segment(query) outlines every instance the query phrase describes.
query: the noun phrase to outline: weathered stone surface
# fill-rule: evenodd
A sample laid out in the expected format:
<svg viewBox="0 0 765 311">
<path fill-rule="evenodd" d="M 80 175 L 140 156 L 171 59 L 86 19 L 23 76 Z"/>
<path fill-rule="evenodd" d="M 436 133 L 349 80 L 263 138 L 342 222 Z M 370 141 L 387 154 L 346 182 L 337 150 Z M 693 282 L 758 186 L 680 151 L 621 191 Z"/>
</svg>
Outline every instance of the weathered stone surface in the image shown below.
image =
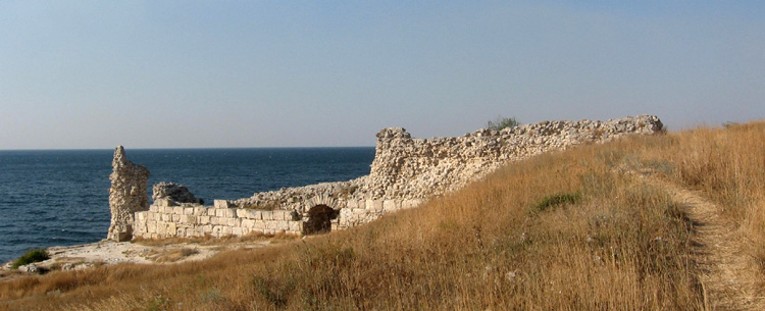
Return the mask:
<svg viewBox="0 0 765 311">
<path fill-rule="evenodd" d="M 191 193 L 187 187 L 182 185 L 170 182 L 162 182 L 155 184 L 152 188 L 153 192 L 152 196 L 152 200 L 156 202 L 160 199 L 168 199 L 176 203 L 182 203 L 203 204 L 202 200 L 195 197 L 193 193 Z"/>
<path fill-rule="evenodd" d="M 133 163 L 127 160 L 123 146 L 118 146 L 115 151 L 112 164 L 113 170 L 110 176 L 111 186 L 109 192 L 109 200 L 111 216 L 110 226 L 107 235 L 107 239 L 117 241 L 126 241 L 132 238 L 133 231 L 134 213 L 140 211 L 147 211 L 149 206 L 147 195 L 147 190 L 149 171 L 144 167 Z"/>
</svg>

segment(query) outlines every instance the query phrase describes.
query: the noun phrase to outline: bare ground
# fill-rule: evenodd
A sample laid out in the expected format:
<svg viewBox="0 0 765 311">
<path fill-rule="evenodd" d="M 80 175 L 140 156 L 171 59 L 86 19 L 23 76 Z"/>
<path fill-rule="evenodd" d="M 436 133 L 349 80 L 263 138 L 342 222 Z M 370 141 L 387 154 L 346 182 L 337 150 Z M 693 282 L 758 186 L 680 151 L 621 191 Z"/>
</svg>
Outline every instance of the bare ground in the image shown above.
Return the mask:
<svg viewBox="0 0 765 311">
<path fill-rule="evenodd" d="M 99 242 L 69 246 L 61 246 L 51 247 L 47 249 L 51 259 L 34 264 L 38 267 L 47 270 L 75 270 L 91 268 L 97 266 L 123 263 L 146 264 L 157 264 L 176 263 L 206 259 L 222 251 L 235 249 L 267 247 L 272 241 L 268 240 L 252 241 L 234 241 L 223 243 L 209 243 L 189 241 L 175 241 L 171 243 L 160 243 L 156 245 L 128 242 L 116 242 L 104 240 Z M 21 276 L 25 274 L 10 269 L 11 261 L 0 267 L 0 280 Z"/>
</svg>

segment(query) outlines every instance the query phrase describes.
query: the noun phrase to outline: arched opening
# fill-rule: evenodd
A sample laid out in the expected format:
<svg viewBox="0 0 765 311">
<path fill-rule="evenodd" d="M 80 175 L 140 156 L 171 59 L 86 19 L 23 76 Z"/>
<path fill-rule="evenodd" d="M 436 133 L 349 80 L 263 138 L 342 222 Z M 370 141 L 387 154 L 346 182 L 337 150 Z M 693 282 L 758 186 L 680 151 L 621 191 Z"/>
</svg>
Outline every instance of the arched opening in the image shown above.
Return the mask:
<svg viewBox="0 0 765 311">
<path fill-rule="evenodd" d="M 331 231 L 331 220 L 337 218 L 339 212 L 326 205 L 321 204 L 313 207 L 308 211 L 308 220 L 304 224 L 304 231 L 303 229 L 305 235 L 315 234 L 326 233 Z"/>
</svg>

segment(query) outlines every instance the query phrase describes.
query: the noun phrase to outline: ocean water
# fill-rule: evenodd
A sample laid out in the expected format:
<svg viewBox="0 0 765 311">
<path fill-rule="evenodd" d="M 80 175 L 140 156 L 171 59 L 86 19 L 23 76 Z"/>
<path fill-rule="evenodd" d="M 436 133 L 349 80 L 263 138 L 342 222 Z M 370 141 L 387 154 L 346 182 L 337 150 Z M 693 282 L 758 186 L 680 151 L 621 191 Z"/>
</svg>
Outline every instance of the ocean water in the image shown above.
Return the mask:
<svg viewBox="0 0 765 311">
<path fill-rule="evenodd" d="M 108 201 L 109 179 L 113 150 L 73 150 L 69 151 L 0 151 L 0 262 L 11 260 L 31 248 L 94 242 L 105 238 L 110 219 Z M 197 196 L 209 204 L 215 199 L 234 199 L 250 197 L 253 193 L 322 182 L 347 180 L 368 174 L 374 155 L 374 148 L 272 148 L 250 149 L 185 149 L 125 150 L 129 161 L 146 166 L 151 172 L 149 186 L 161 181 L 171 181 L 185 185 Z"/>
</svg>

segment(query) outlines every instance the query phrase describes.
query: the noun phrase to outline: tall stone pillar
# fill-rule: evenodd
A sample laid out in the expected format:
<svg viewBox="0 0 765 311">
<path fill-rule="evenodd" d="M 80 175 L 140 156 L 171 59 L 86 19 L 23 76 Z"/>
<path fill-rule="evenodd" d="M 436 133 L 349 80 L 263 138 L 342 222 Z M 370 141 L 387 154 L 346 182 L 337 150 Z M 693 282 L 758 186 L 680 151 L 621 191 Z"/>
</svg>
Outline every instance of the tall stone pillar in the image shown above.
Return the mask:
<svg viewBox="0 0 765 311">
<path fill-rule="evenodd" d="M 127 160 L 123 146 L 118 146 L 115 151 L 112 165 L 113 171 L 109 177 L 111 184 L 109 192 L 109 202 L 111 214 L 111 221 L 107 236 L 107 239 L 115 241 L 127 241 L 131 239 L 133 230 L 134 216 L 134 212 L 148 210 L 148 200 L 147 191 L 149 172 L 145 167 L 133 163 Z"/>
</svg>

